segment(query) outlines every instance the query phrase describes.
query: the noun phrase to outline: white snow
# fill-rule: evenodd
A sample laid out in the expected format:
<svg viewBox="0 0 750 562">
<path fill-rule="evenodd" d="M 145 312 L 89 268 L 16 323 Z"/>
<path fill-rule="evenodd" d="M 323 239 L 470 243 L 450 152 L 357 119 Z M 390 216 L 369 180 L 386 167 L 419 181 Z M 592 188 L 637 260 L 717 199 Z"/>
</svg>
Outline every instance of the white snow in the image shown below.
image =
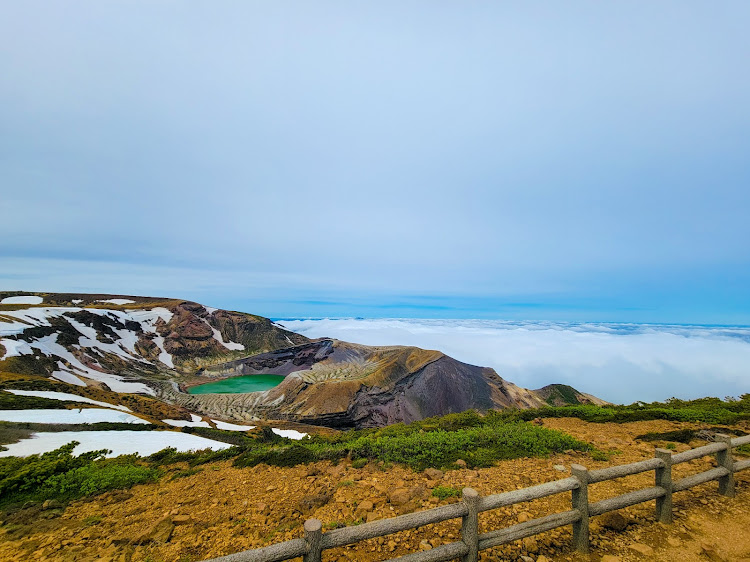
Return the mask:
<svg viewBox="0 0 750 562">
<path fill-rule="evenodd" d="M 85 382 L 78 377 L 71 373 L 67 371 L 61 370 L 52 372 L 52 378 L 70 384 L 83 387 L 87 386 Z M 62 366 L 60 361 L 57 366 Z"/>
<path fill-rule="evenodd" d="M 15 456 L 25 456 L 52 451 L 72 441 L 77 441 L 81 444 L 74 449 L 75 454 L 104 449 L 112 450 L 108 457 L 136 453 L 142 456 L 148 456 L 167 447 L 175 447 L 179 452 L 206 449 L 219 450 L 229 448 L 228 444 L 185 433 L 169 431 L 118 431 L 45 432 L 32 434 L 31 438 L 22 440 L 17 443 L 5 445 L 9 450 L 0 452 L 0 457 Z"/>
<path fill-rule="evenodd" d="M 77 402 L 88 403 L 100 406 L 107 408 L 111 408 L 130 412 L 130 409 L 123 405 L 116 405 L 79 396 L 74 394 L 61 392 L 51 391 L 19 390 L 13 389 L 8 389 L 6 391 L 16 395 L 27 396 L 31 396 L 63 401 L 72 400 Z"/>
<path fill-rule="evenodd" d="M 209 325 L 213 333 L 213 337 L 220 343 L 225 347 L 231 350 L 245 350 L 245 345 L 234 342 L 224 342 L 221 333 L 215 328 Z"/>
<path fill-rule="evenodd" d="M 214 313 L 220 309 L 214 308 L 215 307 L 204 306 L 205 310 L 207 311 L 209 315 Z"/>
<path fill-rule="evenodd" d="M 145 424 L 149 422 L 131 414 L 111 409 L 88 408 L 74 410 L 61 409 L 57 410 L 0 410 L 0 421 L 5 421 L 21 423 L 80 424 L 105 422 L 122 423 Z"/>
<path fill-rule="evenodd" d="M 71 303 L 72 302 L 74 304 L 79 304 L 83 302 L 83 300 L 81 299 L 72 299 Z"/>
<path fill-rule="evenodd" d="M 229 431 L 245 431 L 250 430 L 255 428 L 256 426 L 243 425 L 239 425 L 221 421 L 212 419 L 210 420 L 215 424 L 217 429 Z"/>
<path fill-rule="evenodd" d="M 160 319 L 167 323 L 174 316 L 167 308 L 159 307 L 149 310 L 124 310 L 84 309 L 73 307 L 41 307 L 14 311 L 3 311 L 0 321 L 0 337 L 20 334 L 26 329 L 32 326 L 51 326 L 49 319 L 84 310 L 102 316 L 106 315 L 117 319 L 123 324 L 127 321 L 134 321 L 139 323 L 144 333 L 151 334 L 160 350 L 159 360 L 170 368 L 174 368 L 172 357 L 165 351 L 163 338 L 157 335 L 155 326 Z M 0 359 L 14 356 L 33 354 L 35 349 L 47 355 L 57 355 L 70 363 L 70 368 L 60 365 L 61 369 L 52 374 L 55 378 L 75 384 L 84 384 L 78 379 L 71 379 L 71 375 L 79 374 L 105 383 L 113 390 L 119 392 L 139 392 L 153 394 L 150 388 L 143 384 L 124 381 L 121 377 L 107 373 L 85 366 L 65 348 L 57 343 L 53 335 L 30 343 L 6 338 L 0 340 L 7 352 Z M 64 317 L 82 335 L 79 339 L 79 345 L 92 351 L 90 355 L 94 353 L 111 353 L 129 361 L 147 362 L 135 352 L 135 345 L 138 339 L 137 332 L 124 329 L 113 329 L 120 338 L 117 342 L 107 343 L 97 340 L 95 330 L 68 316 Z"/>
<path fill-rule="evenodd" d="M 272 432 L 280 436 L 295 440 L 299 440 L 308 435 L 307 433 L 304 433 L 293 430 L 287 430 L 272 428 Z"/>
<path fill-rule="evenodd" d="M 43 298 L 38 296 L 13 296 L 11 297 L 7 297 L 1 300 L 0 304 L 24 304 L 37 305 L 43 303 Z"/>
<path fill-rule="evenodd" d="M 98 302 L 118 305 L 120 306 L 128 304 L 132 304 L 136 302 L 135 301 L 128 299 L 109 299 L 107 300 L 99 300 L 95 301 Z"/>
<path fill-rule="evenodd" d="M 162 420 L 163 422 L 175 427 L 205 427 L 209 428 L 211 427 L 209 423 L 205 421 L 202 421 L 201 417 L 191 413 L 191 421 L 166 419 Z"/>
<path fill-rule="evenodd" d="M 160 362 L 171 368 L 174 368 L 174 365 L 172 357 L 166 350 L 164 346 L 164 338 L 161 336 L 155 336 L 153 339 L 154 342 L 160 350 L 160 353 L 158 358 Z"/>
<path fill-rule="evenodd" d="M 0 344 L 2 344 L 5 349 L 5 354 L 0 359 L 3 359 L 16 356 L 31 354 L 32 351 L 27 342 L 14 340 L 6 338 L 0 340 Z"/>
</svg>

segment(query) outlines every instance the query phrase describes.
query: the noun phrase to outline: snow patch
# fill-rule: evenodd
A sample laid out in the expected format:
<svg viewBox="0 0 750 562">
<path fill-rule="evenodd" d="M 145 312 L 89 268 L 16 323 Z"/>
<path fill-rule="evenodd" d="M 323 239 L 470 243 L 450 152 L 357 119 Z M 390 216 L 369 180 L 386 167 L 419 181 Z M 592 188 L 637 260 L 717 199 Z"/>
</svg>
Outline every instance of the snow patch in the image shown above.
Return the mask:
<svg viewBox="0 0 750 562">
<path fill-rule="evenodd" d="M 128 299 L 109 299 L 107 300 L 99 300 L 95 301 L 98 302 L 118 305 L 120 306 L 128 304 L 133 304 L 136 302 L 135 301 Z"/>
<path fill-rule="evenodd" d="M 26 396 L 31 396 L 45 398 L 62 401 L 68 401 L 72 400 L 77 402 L 88 403 L 107 408 L 111 408 L 129 412 L 132 410 L 123 405 L 116 405 L 79 396 L 74 394 L 61 392 L 51 391 L 19 390 L 13 389 L 6 389 L 6 391 L 15 395 Z"/>
<path fill-rule="evenodd" d="M 293 430 L 287 430 L 272 428 L 272 432 L 282 437 L 283 437 L 295 440 L 299 440 L 308 435 L 307 433 L 304 433 Z"/>
<path fill-rule="evenodd" d="M 83 300 L 81 299 L 73 299 L 70 301 L 74 304 L 79 304 L 83 302 Z"/>
<path fill-rule="evenodd" d="M 243 425 L 239 425 L 221 421 L 212 419 L 210 420 L 215 424 L 217 429 L 229 431 L 245 431 L 250 430 L 255 428 L 256 426 Z"/>
<path fill-rule="evenodd" d="M 148 424 L 149 422 L 130 414 L 110 409 L 90 408 L 83 408 L 76 410 L 37 410 L 33 409 L 27 410 L 0 410 L 0 421 L 4 421 L 20 423 L 78 424 L 107 422 L 118 423 Z"/>
<path fill-rule="evenodd" d="M 78 377 L 71 373 L 67 371 L 59 370 L 52 373 L 52 378 L 70 384 L 83 387 L 87 386 L 85 382 Z M 58 366 L 62 366 L 60 362 L 58 362 Z"/>
<path fill-rule="evenodd" d="M 17 443 L 6 445 L 9 450 L 0 452 L 0 457 L 17 456 L 22 457 L 54 450 L 72 441 L 81 443 L 73 450 L 76 455 L 95 450 L 108 449 L 112 451 L 107 457 L 129 454 L 151 455 L 167 447 L 173 447 L 180 452 L 205 449 L 219 450 L 230 448 L 228 444 L 185 433 L 169 431 L 137 431 L 92 431 L 41 433 L 32 434 L 31 438 L 22 440 Z"/>
<path fill-rule="evenodd" d="M 166 419 L 162 420 L 163 422 L 175 427 L 204 427 L 209 428 L 211 427 L 209 423 L 205 421 L 202 421 L 201 417 L 191 413 L 191 421 Z"/>
<path fill-rule="evenodd" d="M 1 300 L 0 304 L 22 304 L 37 305 L 43 303 L 43 298 L 38 296 L 13 296 L 11 297 L 7 297 Z"/>
</svg>

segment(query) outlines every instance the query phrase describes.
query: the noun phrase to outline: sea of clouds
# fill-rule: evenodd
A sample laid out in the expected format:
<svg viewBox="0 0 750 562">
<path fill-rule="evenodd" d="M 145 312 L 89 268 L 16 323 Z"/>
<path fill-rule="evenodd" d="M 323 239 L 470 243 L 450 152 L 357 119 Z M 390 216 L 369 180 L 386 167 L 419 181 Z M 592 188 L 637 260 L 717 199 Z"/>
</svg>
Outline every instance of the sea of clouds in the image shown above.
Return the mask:
<svg viewBox="0 0 750 562">
<path fill-rule="evenodd" d="M 438 350 L 466 363 L 492 367 L 504 378 L 521 386 L 534 389 L 552 383 L 563 383 L 615 403 L 664 400 L 671 397 L 689 399 L 707 396 L 739 396 L 750 391 L 750 327 L 677 326 L 665 325 L 529 322 L 478 320 L 390 319 L 284 319 L 277 322 L 289 329 L 309 337 L 329 337 L 369 345 L 409 345 Z"/>
</svg>

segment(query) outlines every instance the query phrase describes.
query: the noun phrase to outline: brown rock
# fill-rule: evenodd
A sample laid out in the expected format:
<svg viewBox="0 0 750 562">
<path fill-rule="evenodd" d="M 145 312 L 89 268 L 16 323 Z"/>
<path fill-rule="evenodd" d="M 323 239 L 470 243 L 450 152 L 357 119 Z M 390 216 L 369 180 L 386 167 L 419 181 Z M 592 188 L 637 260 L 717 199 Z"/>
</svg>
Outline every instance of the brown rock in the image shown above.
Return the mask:
<svg viewBox="0 0 750 562">
<path fill-rule="evenodd" d="M 366 513 L 371 511 L 374 509 L 374 505 L 372 501 L 367 500 L 363 500 L 357 507 L 357 512 Z"/>
<path fill-rule="evenodd" d="M 541 555 L 537 558 L 536 562 L 550 562 L 550 561 L 546 556 L 542 555 Z"/>
<path fill-rule="evenodd" d="M 603 555 L 600 562 L 622 562 L 622 560 L 620 557 L 612 555 Z"/>
<path fill-rule="evenodd" d="M 421 550 L 425 551 L 427 550 L 431 550 L 433 547 L 426 539 L 421 541 L 419 546 Z"/>
<path fill-rule="evenodd" d="M 628 549 L 638 554 L 645 556 L 652 556 L 654 553 L 654 549 L 650 546 L 640 543 L 634 543 L 630 545 L 629 544 Z"/>
<path fill-rule="evenodd" d="M 175 526 L 169 517 L 167 517 L 160 520 L 145 533 L 135 540 L 135 544 L 144 544 L 149 542 L 164 543 L 168 542 L 172 535 Z"/>
<path fill-rule="evenodd" d="M 333 496 L 326 494 L 310 494 L 312 495 L 307 495 L 300 499 L 297 504 L 297 508 L 304 514 L 309 514 L 330 502 Z"/>
<path fill-rule="evenodd" d="M 615 511 L 606 513 L 601 516 L 600 522 L 603 527 L 617 531 L 624 531 L 628 524 L 628 520 L 620 513 Z"/>
<path fill-rule="evenodd" d="M 529 521 L 534 518 L 532 516 L 529 512 L 522 512 L 518 515 L 517 519 L 519 523 L 523 523 Z"/>
<path fill-rule="evenodd" d="M 189 515 L 183 514 L 173 515 L 171 519 L 174 525 L 183 525 L 192 523 L 192 517 Z"/>
<path fill-rule="evenodd" d="M 432 468 L 428 468 L 424 470 L 425 476 L 430 480 L 438 480 L 442 479 L 444 475 L 443 471 L 436 469 Z"/>
<path fill-rule="evenodd" d="M 389 493 L 389 500 L 391 504 L 398 505 L 403 505 L 407 503 L 411 500 L 412 496 L 409 490 L 405 488 L 396 488 Z"/>
<path fill-rule="evenodd" d="M 459 468 L 462 469 L 466 468 L 467 464 L 463 459 L 457 459 L 454 464 Z"/>
</svg>

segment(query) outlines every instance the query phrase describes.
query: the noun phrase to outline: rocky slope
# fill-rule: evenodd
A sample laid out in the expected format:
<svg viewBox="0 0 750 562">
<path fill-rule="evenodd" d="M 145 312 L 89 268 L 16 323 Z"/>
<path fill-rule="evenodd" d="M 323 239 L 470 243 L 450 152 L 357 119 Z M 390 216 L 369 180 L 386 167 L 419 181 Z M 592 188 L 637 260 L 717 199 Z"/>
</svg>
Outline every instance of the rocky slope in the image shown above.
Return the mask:
<svg viewBox="0 0 750 562">
<path fill-rule="evenodd" d="M 559 384 L 532 392 L 502 379 L 493 369 L 464 364 L 439 352 L 404 346 L 372 347 L 328 339 L 311 341 L 259 316 L 210 308 L 191 301 L 128 296 L 0 292 L 0 371 L 45 375 L 73 385 L 97 386 L 118 392 L 147 393 L 192 411 L 227 419 L 246 420 L 265 418 L 344 428 L 380 426 L 470 409 L 524 408 L 563 403 L 602 402 Z M 190 395 L 185 391 L 189 386 L 228 377 L 263 373 L 285 375 L 280 385 L 263 393 Z"/>
<path fill-rule="evenodd" d="M 545 426 L 563 431 L 617 455 L 610 461 L 595 460 L 584 453 L 565 453 L 546 458 L 502 460 L 493 468 L 417 472 L 398 466 L 388 467 L 373 463 L 356 469 L 348 460 L 333 466 L 329 461 L 287 468 L 260 466 L 239 469 L 226 462 L 207 465 L 185 477 L 164 477 L 158 482 L 77 501 L 65 508 L 33 505 L 2 515 L 5 523 L 0 525 L 0 560 L 105 561 L 202 560 L 264 546 L 301 536 L 303 522 L 311 516 L 322 520 L 326 531 L 361 521 L 374 521 L 454 502 L 459 498 L 440 499 L 431 493 L 440 485 L 460 490 L 467 485 L 487 495 L 566 478 L 573 462 L 594 469 L 653 458 L 653 445 L 636 439 L 640 434 L 700 428 L 685 422 L 650 421 L 621 424 L 595 424 L 573 419 L 544 419 Z M 483 560 L 579 562 L 583 560 L 618 562 L 660 561 L 667 562 L 750 562 L 750 471 L 737 473 L 737 498 L 719 496 L 714 482 L 674 495 L 675 524 L 665 525 L 655 521 L 653 501 L 619 511 L 619 521 L 603 516 L 591 518 L 592 554 L 584 557 L 572 551 L 570 526 L 480 553 Z M 460 535 L 460 518 L 326 552 L 324 560 L 373 562 L 388 559 L 455 541 Z M 570 494 L 559 494 L 535 501 L 485 512 L 480 517 L 481 533 L 570 509 Z M 654 485 L 652 472 L 596 484 L 591 502 Z M 676 466 L 677 478 L 712 468 L 710 457 Z M 706 444 L 700 441 L 677 445 L 676 452 Z M 184 463 L 167 468 L 175 476 L 188 467 Z"/>
<path fill-rule="evenodd" d="M 212 395 L 187 395 L 165 387 L 164 398 L 201 413 L 217 415 L 228 411 L 233 418 L 248 419 L 258 416 L 276 419 L 292 419 L 304 423 L 337 427 L 371 427 L 411 421 L 442 414 L 475 409 L 482 411 L 512 407 L 523 408 L 542 406 L 545 401 L 534 392 L 524 389 L 504 380 L 492 369 L 465 364 L 439 352 L 410 347 L 371 347 L 334 340 L 324 339 L 294 348 L 264 354 L 204 369 L 203 376 L 224 377 L 236 374 L 273 373 L 287 375 L 280 385 L 266 392 L 241 395 L 216 394 Z"/>
</svg>

